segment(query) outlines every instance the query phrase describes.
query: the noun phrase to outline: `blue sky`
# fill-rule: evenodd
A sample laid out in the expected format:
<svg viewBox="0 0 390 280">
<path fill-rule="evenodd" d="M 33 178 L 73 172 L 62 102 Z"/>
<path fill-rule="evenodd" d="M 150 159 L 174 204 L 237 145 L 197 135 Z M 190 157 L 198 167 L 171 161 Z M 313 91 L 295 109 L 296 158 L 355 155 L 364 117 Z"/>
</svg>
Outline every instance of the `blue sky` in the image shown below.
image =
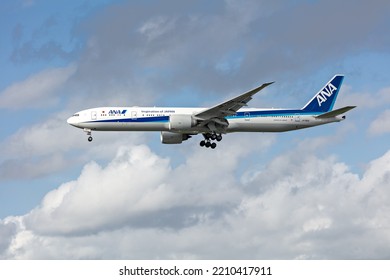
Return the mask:
<svg viewBox="0 0 390 280">
<path fill-rule="evenodd" d="M 388 34 L 390 5 L 384 1 L 313 1 L 183 1 L 43 1 L 26 0 L 1 2 L 0 85 L 0 257 L 5 259 L 162 258 L 226 258 L 335 259 L 388 258 L 390 218 L 388 205 L 390 169 L 389 135 L 390 129 L 389 38 Z M 200 149 L 197 137 L 178 145 L 161 145 L 158 133 L 94 133 L 94 142 L 88 143 L 83 132 L 66 124 L 66 119 L 77 110 L 98 106 L 211 106 L 265 82 L 277 81 L 250 101 L 252 107 L 275 107 L 300 108 L 337 72 L 345 75 L 344 83 L 335 106 L 357 105 L 344 122 L 310 129 L 280 134 L 249 133 L 227 135 L 216 150 Z"/>
</svg>

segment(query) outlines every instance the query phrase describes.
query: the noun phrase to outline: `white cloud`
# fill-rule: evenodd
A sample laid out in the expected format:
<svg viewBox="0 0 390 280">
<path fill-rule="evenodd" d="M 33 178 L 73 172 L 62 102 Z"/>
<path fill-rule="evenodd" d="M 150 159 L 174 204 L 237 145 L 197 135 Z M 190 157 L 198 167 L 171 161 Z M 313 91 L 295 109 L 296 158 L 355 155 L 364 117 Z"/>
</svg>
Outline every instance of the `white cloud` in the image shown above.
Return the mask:
<svg viewBox="0 0 390 280">
<path fill-rule="evenodd" d="M 138 30 L 139 33 L 145 35 L 149 41 L 153 40 L 163 35 L 173 29 L 175 25 L 175 19 L 171 19 L 167 17 L 164 17 L 160 16 L 149 20 L 141 26 Z"/>
<path fill-rule="evenodd" d="M 199 218 L 195 215 L 180 221 L 172 221 L 170 209 L 209 207 L 223 207 L 223 203 L 231 203 L 235 201 L 239 190 L 234 178 L 233 174 L 227 176 L 227 172 L 234 170 L 238 164 L 237 160 L 248 153 L 249 149 L 236 144 L 223 151 L 216 151 L 212 153 L 205 149 L 193 154 L 186 162 L 172 169 L 168 159 L 161 158 L 153 153 L 145 146 L 137 146 L 129 148 L 120 148 L 111 163 L 105 168 L 93 162 L 85 166 L 80 176 L 77 180 L 65 184 L 47 195 L 39 208 L 33 210 L 25 219 L 26 224 L 35 231 L 46 234 L 78 234 L 99 231 L 107 227 L 115 227 L 120 226 L 129 221 L 139 224 L 152 224 L 159 221 L 142 221 L 142 215 L 148 215 L 160 211 L 169 224 L 188 223 Z M 267 147 L 274 138 L 270 137 L 251 151 Z M 209 167 L 206 171 L 204 162 L 215 162 L 218 168 Z M 225 152 L 230 153 L 227 159 Z M 199 147 L 194 148 L 199 151 Z"/>
<path fill-rule="evenodd" d="M 58 172 L 68 168 L 75 163 L 80 163 L 87 162 L 92 157 L 97 160 L 103 159 L 110 160 L 120 146 L 143 142 L 145 141 L 145 135 L 141 133 L 110 133 L 98 132 L 94 133 L 94 143 L 88 143 L 86 134 L 80 129 L 75 128 L 66 123 L 66 120 L 72 113 L 66 112 L 59 112 L 43 121 L 34 125 L 21 128 L 15 133 L 4 140 L 0 144 L 0 152 L 2 156 L 0 163 L 0 180 L 11 179 L 28 179 L 40 177 Z"/>
<path fill-rule="evenodd" d="M 386 87 L 376 92 L 358 92 L 354 91 L 350 85 L 343 85 L 337 103 L 340 107 L 352 105 L 356 106 L 360 109 L 369 109 L 376 108 L 390 104 L 390 88 Z"/>
<path fill-rule="evenodd" d="M 390 110 L 387 109 L 390 102 L 390 87 L 385 87 L 375 92 L 354 92 L 351 86 L 347 85 L 341 89 L 343 91 L 337 103 L 339 107 L 351 105 L 357 106 L 357 108 L 350 113 L 353 114 L 354 120 L 359 122 L 361 126 L 368 126 L 367 132 L 371 136 L 378 136 L 390 132 Z"/>
<path fill-rule="evenodd" d="M 76 65 L 71 65 L 64 68 L 57 68 L 45 70 L 36 74 L 32 75 L 25 80 L 9 86 L 0 93 L 0 108 L 18 109 L 27 108 L 39 108 L 49 106 L 56 102 L 58 97 L 54 95 L 59 88 L 73 75 L 76 70 Z"/>
<path fill-rule="evenodd" d="M 0 256 L 2 255 L 1 252 L 2 252 L 8 249 L 11 244 L 13 237 L 17 232 L 17 227 L 15 223 L 9 223 L 5 221 L 4 222 L 0 222 Z"/>
<path fill-rule="evenodd" d="M 371 135 L 379 135 L 383 134 L 388 133 L 390 132 L 390 110 L 386 110 L 380 114 L 376 119 L 372 121 L 370 125 L 368 130 Z"/>
<path fill-rule="evenodd" d="M 126 220 L 135 216 L 141 212 L 153 211 L 156 207 L 164 209 L 164 204 L 169 204 L 169 188 L 162 183 L 169 169 L 167 160 L 161 159 L 151 153 L 146 147 L 140 146 L 129 151 L 125 150 L 120 151 L 115 159 L 104 169 L 95 163 L 88 164 L 77 181 L 67 183 L 47 195 L 39 208 L 32 211 L 25 219 L 26 224 L 35 231 L 46 234 L 74 234 L 82 232 L 93 232 L 102 230 L 106 227 L 115 227 L 126 222 Z"/>
<path fill-rule="evenodd" d="M 85 166 L 78 179 L 64 184 L 47 194 L 40 205 L 24 216 L 6 218 L 0 225 L 2 256 L 8 258 L 206 258 L 388 258 L 389 245 L 390 211 L 387 201 L 390 197 L 390 151 L 372 162 L 361 178 L 349 170 L 347 165 L 333 157 L 321 158 L 303 153 L 300 147 L 277 157 L 242 184 L 236 180 L 234 174 L 248 155 L 246 151 L 254 152 L 252 145 L 231 145 L 227 149 L 211 150 L 193 150 L 184 164 L 172 168 L 169 158 L 163 158 L 155 154 L 147 146 L 122 147 L 112 161 L 105 168 L 93 162 Z"/>
<path fill-rule="evenodd" d="M 0 152 L 2 155 L 0 162 L 0 181 L 12 179 L 28 179 L 41 177 L 50 174 L 54 174 L 61 170 L 67 169 L 72 162 L 69 158 L 66 153 L 72 151 L 76 151 L 81 147 L 88 147 L 86 143 L 85 138 L 81 130 L 79 131 L 69 126 L 66 122 L 66 118 L 70 115 L 62 112 L 57 112 L 56 115 L 48 117 L 47 120 L 35 124 L 29 127 L 20 128 L 17 132 L 0 142 Z"/>
<path fill-rule="evenodd" d="M 83 135 L 81 130 L 77 130 L 66 123 L 66 119 L 71 115 L 70 113 L 56 112 L 56 114 L 48 117 L 44 120 L 28 127 L 21 128 L 14 134 L 10 136 L 2 142 L 1 149 L 3 156 L 11 157 L 16 155 L 35 156 L 49 155 L 58 152 L 65 152 L 71 147 L 76 146 L 77 142 L 80 142 Z"/>
</svg>

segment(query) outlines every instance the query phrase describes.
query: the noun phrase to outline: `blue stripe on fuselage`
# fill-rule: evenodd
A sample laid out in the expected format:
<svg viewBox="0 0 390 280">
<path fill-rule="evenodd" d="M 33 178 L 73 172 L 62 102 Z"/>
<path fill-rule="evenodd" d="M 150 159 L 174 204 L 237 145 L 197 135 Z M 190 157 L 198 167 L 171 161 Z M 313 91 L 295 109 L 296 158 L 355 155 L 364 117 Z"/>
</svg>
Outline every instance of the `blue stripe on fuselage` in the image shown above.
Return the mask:
<svg viewBox="0 0 390 280">
<path fill-rule="evenodd" d="M 141 122 L 139 123 L 150 122 L 168 122 L 169 120 L 169 116 L 159 116 L 157 117 L 150 117 L 138 118 L 134 119 L 134 118 L 115 119 L 99 120 L 89 121 L 86 123 L 114 123 L 119 122 L 130 123 L 134 123 Z"/>
</svg>

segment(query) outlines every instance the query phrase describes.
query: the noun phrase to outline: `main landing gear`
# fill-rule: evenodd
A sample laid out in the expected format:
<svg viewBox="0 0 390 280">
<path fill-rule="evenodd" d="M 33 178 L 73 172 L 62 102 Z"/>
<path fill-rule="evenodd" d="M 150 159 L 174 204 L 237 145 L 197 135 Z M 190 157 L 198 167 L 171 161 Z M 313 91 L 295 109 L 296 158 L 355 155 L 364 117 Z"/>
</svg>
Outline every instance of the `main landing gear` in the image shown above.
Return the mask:
<svg viewBox="0 0 390 280">
<path fill-rule="evenodd" d="M 84 132 L 88 133 L 87 134 L 88 137 L 89 135 L 88 140 L 90 142 L 92 142 L 93 139 L 91 135 L 92 133 L 91 129 L 88 129 L 84 128 Z"/>
<path fill-rule="evenodd" d="M 217 145 L 217 143 L 211 141 L 218 141 L 218 142 L 222 140 L 222 136 L 221 134 L 211 133 L 205 133 L 207 134 L 203 134 L 203 135 L 205 139 L 200 142 L 200 146 L 203 147 L 215 149 Z"/>
</svg>

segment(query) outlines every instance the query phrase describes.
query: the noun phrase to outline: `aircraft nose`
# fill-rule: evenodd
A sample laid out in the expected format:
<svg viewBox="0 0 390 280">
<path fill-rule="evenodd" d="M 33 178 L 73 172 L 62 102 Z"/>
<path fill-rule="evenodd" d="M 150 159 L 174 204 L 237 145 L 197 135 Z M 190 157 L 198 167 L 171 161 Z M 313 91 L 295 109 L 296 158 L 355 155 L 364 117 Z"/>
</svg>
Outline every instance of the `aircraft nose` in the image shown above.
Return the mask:
<svg viewBox="0 0 390 280">
<path fill-rule="evenodd" d="M 68 117 L 67 122 L 68 124 L 74 126 L 76 126 L 77 122 L 76 117 L 73 116 L 69 118 Z"/>
</svg>

